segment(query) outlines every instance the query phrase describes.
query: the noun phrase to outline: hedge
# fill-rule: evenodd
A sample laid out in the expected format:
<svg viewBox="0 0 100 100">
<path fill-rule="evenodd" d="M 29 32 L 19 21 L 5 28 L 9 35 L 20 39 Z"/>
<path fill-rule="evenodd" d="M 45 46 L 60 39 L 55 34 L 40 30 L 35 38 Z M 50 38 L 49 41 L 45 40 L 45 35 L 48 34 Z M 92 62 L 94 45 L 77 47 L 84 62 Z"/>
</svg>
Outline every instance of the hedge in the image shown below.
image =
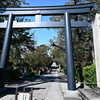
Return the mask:
<svg viewBox="0 0 100 100">
<path fill-rule="evenodd" d="M 93 65 L 87 66 L 83 68 L 81 68 L 81 67 L 76 69 L 75 71 L 76 75 L 75 76 L 76 80 L 80 81 L 81 82 L 93 83 L 97 83 L 96 78 L 96 67 L 93 63 Z M 94 84 L 90 84 L 92 85 L 87 85 L 91 87 L 92 88 L 97 86 Z"/>
<path fill-rule="evenodd" d="M 90 65 L 92 66 L 87 66 L 83 68 L 83 72 L 84 82 L 95 83 L 97 83 L 96 76 L 96 66 L 94 65 Z M 96 85 L 88 85 L 91 87 L 96 87 Z"/>
</svg>

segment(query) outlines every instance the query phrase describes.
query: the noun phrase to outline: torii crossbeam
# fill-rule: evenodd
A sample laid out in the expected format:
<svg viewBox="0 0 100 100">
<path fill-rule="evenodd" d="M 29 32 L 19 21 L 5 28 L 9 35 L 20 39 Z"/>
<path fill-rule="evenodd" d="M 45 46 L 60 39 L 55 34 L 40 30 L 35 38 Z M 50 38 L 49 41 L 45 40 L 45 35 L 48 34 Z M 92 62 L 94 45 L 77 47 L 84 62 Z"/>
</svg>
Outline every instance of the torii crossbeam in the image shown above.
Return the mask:
<svg viewBox="0 0 100 100">
<path fill-rule="evenodd" d="M 68 5 L 56 6 L 48 6 L 32 7 L 28 7 L 10 8 L 0 8 L 0 16 L 9 16 L 8 20 L 9 21 L 0 23 L 0 28 L 6 28 L 6 33 L 3 46 L 1 58 L 0 69 L 0 88 L 4 87 L 6 74 L 8 58 L 9 56 L 10 47 L 12 34 L 12 29 L 15 28 L 55 28 L 60 28 L 64 27 L 65 29 L 65 37 L 66 51 L 66 55 L 67 71 L 68 89 L 69 90 L 76 90 L 75 75 L 74 68 L 73 53 L 72 44 L 72 40 L 71 27 L 86 27 L 88 26 L 88 22 L 84 21 L 76 22 L 78 21 L 70 21 L 70 14 L 84 14 L 89 13 L 91 9 L 94 5 L 94 3 L 90 3 L 88 4 L 77 5 L 73 5 L 67 6 Z M 56 22 L 42 22 L 42 18 L 43 14 L 44 16 L 49 15 L 64 15 L 64 21 Z M 27 16 L 25 15 L 30 16 L 35 16 L 35 22 L 17 22 L 13 21 L 15 15 L 16 16 Z"/>
</svg>

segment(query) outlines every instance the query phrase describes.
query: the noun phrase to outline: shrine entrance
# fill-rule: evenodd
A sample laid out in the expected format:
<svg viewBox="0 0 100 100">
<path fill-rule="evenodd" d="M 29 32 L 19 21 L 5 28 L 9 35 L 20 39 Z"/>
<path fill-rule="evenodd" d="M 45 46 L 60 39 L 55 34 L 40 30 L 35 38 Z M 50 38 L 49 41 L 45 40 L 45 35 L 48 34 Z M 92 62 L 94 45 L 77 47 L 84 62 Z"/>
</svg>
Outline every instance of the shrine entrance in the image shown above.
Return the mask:
<svg viewBox="0 0 100 100">
<path fill-rule="evenodd" d="M 0 28 L 6 28 L 6 32 L 3 46 L 2 53 L 0 61 L 0 88 L 4 87 L 6 75 L 7 68 L 7 64 L 9 56 L 10 47 L 12 35 L 12 29 L 15 28 L 65 28 L 65 36 L 66 54 L 67 71 L 68 89 L 69 90 L 76 90 L 75 75 L 74 68 L 73 53 L 72 44 L 72 40 L 71 27 L 86 27 L 88 26 L 88 22 L 84 21 L 71 21 L 70 18 L 70 14 L 76 15 L 77 14 L 84 14 L 89 13 L 90 9 L 94 6 L 94 3 L 89 3 L 91 4 L 77 5 L 72 5 L 68 6 L 64 5 L 60 6 L 50 6 L 32 7 L 28 7 L 10 8 L 0 8 L 0 16 L 8 16 L 8 21 L 6 22 L 0 23 Z M 46 16 L 47 15 L 64 15 L 64 21 L 56 22 L 42 22 L 42 16 Z M 24 15 L 31 16 L 35 16 L 35 22 L 17 22 L 13 21 L 14 17 L 17 16 L 26 16 Z"/>
</svg>

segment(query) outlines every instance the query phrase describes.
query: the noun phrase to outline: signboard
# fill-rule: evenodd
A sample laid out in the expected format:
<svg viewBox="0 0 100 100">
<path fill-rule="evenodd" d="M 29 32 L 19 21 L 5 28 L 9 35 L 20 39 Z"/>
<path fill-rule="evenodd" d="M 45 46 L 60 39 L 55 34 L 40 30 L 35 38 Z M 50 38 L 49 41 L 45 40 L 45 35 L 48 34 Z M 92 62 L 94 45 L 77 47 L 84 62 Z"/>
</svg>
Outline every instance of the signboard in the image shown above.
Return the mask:
<svg viewBox="0 0 100 100">
<path fill-rule="evenodd" d="M 19 93 L 18 96 L 18 100 L 30 100 L 30 94 L 28 93 Z"/>
</svg>

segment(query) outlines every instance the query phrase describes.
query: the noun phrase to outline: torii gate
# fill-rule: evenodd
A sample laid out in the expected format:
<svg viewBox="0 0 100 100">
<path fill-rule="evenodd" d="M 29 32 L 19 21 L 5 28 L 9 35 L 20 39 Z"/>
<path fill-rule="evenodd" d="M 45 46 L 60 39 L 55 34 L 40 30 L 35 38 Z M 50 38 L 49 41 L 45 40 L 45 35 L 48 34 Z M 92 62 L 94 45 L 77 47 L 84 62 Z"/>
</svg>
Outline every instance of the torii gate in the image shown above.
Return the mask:
<svg viewBox="0 0 100 100">
<path fill-rule="evenodd" d="M 88 22 L 84 21 L 70 21 L 70 14 L 74 14 L 72 15 L 79 14 L 84 14 L 89 13 L 90 9 L 94 6 L 94 3 L 88 3 L 90 4 L 76 5 L 72 5 L 68 6 L 64 5 L 60 6 L 48 6 L 32 7 L 28 7 L 10 8 L 0 8 L 0 16 L 9 16 L 7 23 L 0 23 L 0 28 L 6 28 L 6 32 L 3 46 L 1 58 L 0 69 L 0 88 L 4 87 L 6 74 L 7 68 L 7 64 L 9 56 L 10 47 L 12 35 L 12 29 L 15 28 L 63 28 L 61 27 L 65 28 L 65 36 L 66 52 L 66 56 L 67 70 L 68 90 L 76 90 L 75 75 L 74 68 L 73 53 L 72 44 L 72 40 L 71 27 L 86 27 L 88 26 Z M 56 22 L 42 22 L 42 15 L 64 15 L 64 21 Z M 13 22 L 14 15 L 15 16 L 26 16 L 24 15 L 31 16 L 35 16 L 35 22 Z"/>
</svg>

